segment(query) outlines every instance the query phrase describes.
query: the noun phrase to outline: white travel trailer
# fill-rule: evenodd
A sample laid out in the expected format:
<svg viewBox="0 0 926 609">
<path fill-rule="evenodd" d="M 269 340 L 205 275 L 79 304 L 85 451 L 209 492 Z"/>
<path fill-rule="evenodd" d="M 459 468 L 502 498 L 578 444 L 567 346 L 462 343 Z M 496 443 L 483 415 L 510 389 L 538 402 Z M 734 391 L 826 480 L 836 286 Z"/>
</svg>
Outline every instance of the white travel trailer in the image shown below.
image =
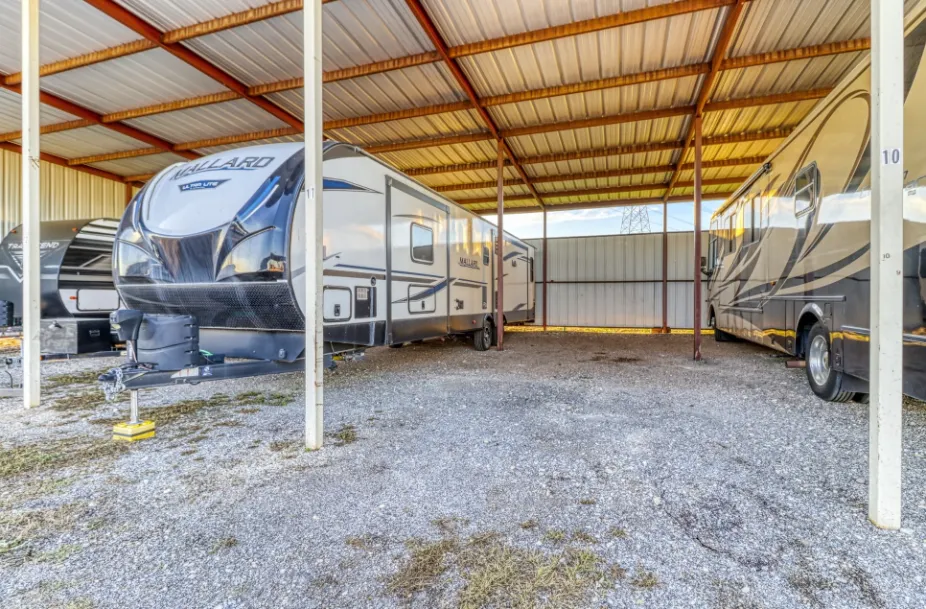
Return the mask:
<svg viewBox="0 0 926 609">
<path fill-rule="evenodd" d="M 199 324 L 199 346 L 185 349 L 274 362 L 295 362 L 305 356 L 304 198 L 304 146 L 300 142 L 247 147 L 168 167 L 148 182 L 127 208 L 115 240 L 114 263 L 116 285 L 128 308 L 152 315 L 170 315 Z M 324 192 L 324 334 L 326 355 L 457 334 L 471 334 L 477 350 L 491 347 L 495 323 L 532 321 L 535 308 L 534 249 L 506 232 L 501 252 L 495 251 L 495 226 L 349 144 L 326 142 L 323 154 Z M 159 343 L 149 347 L 161 369 L 178 369 L 195 365 L 193 360 L 174 366 L 164 350 L 172 346 Z M 497 255 L 504 256 L 504 312 L 495 311 Z M 139 342 L 140 355 L 147 349 Z"/>
<path fill-rule="evenodd" d="M 719 341 L 734 335 L 805 359 L 809 383 L 816 395 L 832 401 L 867 400 L 869 356 L 869 303 L 871 171 L 870 136 L 870 63 L 866 60 L 848 75 L 747 182 L 713 215 L 706 271 L 709 275 L 709 319 Z M 926 25 L 921 16 L 909 23 L 905 39 L 905 188 L 903 241 L 904 249 L 904 393 L 926 400 L 926 247 L 926 147 L 920 142 L 926 127 L 926 70 L 921 69 L 926 35 Z"/>
</svg>

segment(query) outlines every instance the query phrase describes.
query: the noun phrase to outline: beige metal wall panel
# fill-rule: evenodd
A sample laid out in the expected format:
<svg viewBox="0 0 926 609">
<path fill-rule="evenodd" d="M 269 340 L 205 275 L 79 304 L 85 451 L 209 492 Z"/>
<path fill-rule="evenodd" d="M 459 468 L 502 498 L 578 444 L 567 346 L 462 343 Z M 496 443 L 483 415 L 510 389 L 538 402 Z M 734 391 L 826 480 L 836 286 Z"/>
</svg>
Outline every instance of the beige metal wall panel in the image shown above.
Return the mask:
<svg viewBox="0 0 926 609">
<path fill-rule="evenodd" d="M 186 161 L 186 159 L 178 155 L 171 153 L 164 153 L 162 154 L 154 155 L 96 163 L 91 164 L 91 166 L 123 176 L 128 176 L 143 175 L 152 173 L 156 173 L 174 163 Z"/>
<path fill-rule="evenodd" d="M 124 122 L 143 131 L 174 143 L 179 143 L 225 136 L 230 134 L 247 133 L 286 127 L 287 124 L 267 112 L 255 107 L 249 100 L 237 100 L 228 102 L 143 117 Z"/>
<path fill-rule="evenodd" d="M 143 142 L 101 126 L 94 126 L 84 128 L 41 135 L 41 150 L 65 158 L 71 158 L 122 151 L 132 150 L 150 147 Z"/>
<path fill-rule="evenodd" d="M 621 235 L 597 237 L 549 238 L 549 304 L 548 325 L 590 327 L 630 327 L 649 328 L 662 326 L 662 234 L 657 233 L 642 235 Z M 670 328 L 691 328 L 693 324 L 693 233 L 669 233 L 668 315 Z M 528 243 L 536 248 L 536 279 L 542 283 L 543 271 L 542 239 L 529 239 Z M 543 285 L 537 285 L 537 324 L 542 323 Z M 703 247 L 707 246 L 708 238 L 705 233 L 702 237 Z"/>
<path fill-rule="evenodd" d="M 6 89 L 0 89 L 0 133 L 19 131 L 22 127 L 21 116 L 21 99 L 20 95 Z M 43 104 L 40 108 L 40 122 L 42 126 L 76 120 L 77 117 Z"/>
<path fill-rule="evenodd" d="M 226 91 L 222 85 L 162 49 L 155 49 L 61 73 L 42 77 L 42 89 L 99 113 L 109 113 Z"/>
<path fill-rule="evenodd" d="M 121 218 L 125 203 L 125 189 L 124 184 L 44 162 L 41 165 L 41 207 L 43 220 L 79 219 L 102 217 Z M 0 150 L 0 233 L 4 236 L 21 222 L 21 154 Z"/>
<path fill-rule="evenodd" d="M 70 0 L 42 0 L 40 10 L 41 62 L 48 63 L 81 55 L 138 39 L 138 35 L 114 20 L 101 18 L 101 14 L 87 3 Z M 21 31 L 20 2 L 13 0 L 1 0 L 0 9 L 0 71 L 7 73 L 19 72 L 21 68 Z"/>
</svg>

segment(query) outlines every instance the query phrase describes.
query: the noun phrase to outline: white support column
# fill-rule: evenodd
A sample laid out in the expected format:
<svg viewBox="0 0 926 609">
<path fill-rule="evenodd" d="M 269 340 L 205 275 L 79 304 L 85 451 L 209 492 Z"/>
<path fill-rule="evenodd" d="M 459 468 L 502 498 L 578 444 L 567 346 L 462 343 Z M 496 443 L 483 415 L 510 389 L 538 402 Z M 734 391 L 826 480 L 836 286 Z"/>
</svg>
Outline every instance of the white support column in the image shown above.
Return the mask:
<svg viewBox="0 0 926 609">
<path fill-rule="evenodd" d="M 306 448 L 313 451 L 322 447 L 324 433 L 323 424 L 323 384 L 324 380 L 322 286 L 323 239 L 322 112 L 322 9 L 321 0 L 307 0 L 304 4 L 304 76 L 305 178 L 306 290 L 306 370 L 305 374 L 306 404 L 305 418 L 306 432 Z"/>
<path fill-rule="evenodd" d="M 870 320 L 870 443 L 869 518 L 877 527 L 897 530 L 901 523 L 901 453 L 902 419 L 903 186 L 904 170 L 903 156 L 904 112 L 904 0 L 871 0 L 872 58 L 871 106 L 872 116 L 871 146 L 872 166 Z"/>
<path fill-rule="evenodd" d="M 40 252 L 40 181 L 39 66 L 39 0 L 21 0 L 22 39 L 22 211 L 23 273 L 23 338 L 24 406 L 28 408 L 40 405 L 40 275 L 41 271 Z"/>
</svg>

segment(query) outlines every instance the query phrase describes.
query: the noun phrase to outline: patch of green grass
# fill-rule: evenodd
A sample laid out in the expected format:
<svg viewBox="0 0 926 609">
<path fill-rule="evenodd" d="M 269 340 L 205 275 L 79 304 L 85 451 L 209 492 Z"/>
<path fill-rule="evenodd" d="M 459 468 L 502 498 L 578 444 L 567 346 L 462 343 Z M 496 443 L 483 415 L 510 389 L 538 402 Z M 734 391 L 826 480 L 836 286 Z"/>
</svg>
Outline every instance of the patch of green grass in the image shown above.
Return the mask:
<svg viewBox="0 0 926 609">
<path fill-rule="evenodd" d="M 63 609 L 95 609 L 96 605 L 90 600 L 85 598 L 70 600 L 66 605 L 64 605 Z"/>
<path fill-rule="evenodd" d="M 544 532 L 544 539 L 551 542 L 557 543 L 565 541 L 567 537 L 567 535 L 565 531 L 558 529 L 552 529 Z"/>
<path fill-rule="evenodd" d="M 597 504 L 597 500 L 593 498 L 584 498 L 579 500 L 579 504 L 581 505 L 588 506 L 596 505 Z"/>
<path fill-rule="evenodd" d="M 525 521 L 524 521 L 519 524 L 520 528 L 526 530 L 531 530 L 535 529 L 540 525 L 536 519 L 530 519 Z"/>
<path fill-rule="evenodd" d="M 77 504 L 68 504 L 61 506 L 37 509 L 15 510 L 5 510 L 0 513 L 0 556 L 10 553 L 36 540 L 41 539 L 50 535 L 70 530 L 79 522 L 83 512 Z"/>
<path fill-rule="evenodd" d="M 87 385 L 96 383 L 100 375 L 109 372 L 111 367 L 102 369 L 83 371 L 57 375 L 50 376 L 42 381 L 42 386 L 43 390 L 54 390 L 63 386 L 78 385 Z"/>
<path fill-rule="evenodd" d="M 249 408 L 242 408 L 237 411 L 238 413 L 243 414 L 253 414 L 261 411 L 260 410 L 259 408 L 247 407 Z"/>
<path fill-rule="evenodd" d="M 338 446 L 341 446 L 355 442 L 358 438 L 356 428 L 351 424 L 343 424 L 338 430 L 329 435 L 336 441 Z"/>
<path fill-rule="evenodd" d="M 286 406 L 292 401 L 293 397 L 291 394 L 279 393 L 269 393 L 262 403 L 266 405 L 279 407 Z"/>
<path fill-rule="evenodd" d="M 54 400 L 51 405 L 52 410 L 58 412 L 91 411 L 107 403 L 105 396 L 101 389 L 96 391 L 76 392 L 67 394 Z M 116 406 L 117 402 L 112 404 Z"/>
<path fill-rule="evenodd" d="M 394 594 L 407 598 L 434 586 L 440 577 L 450 568 L 449 555 L 457 550 L 458 541 L 450 539 L 444 539 L 439 541 L 427 543 L 418 541 L 409 542 L 408 546 L 410 553 L 409 558 L 398 572 L 388 579 L 387 584 L 388 589 Z"/>
<path fill-rule="evenodd" d="M 41 553 L 34 556 L 31 560 L 38 563 L 43 563 L 60 564 L 64 562 L 71 556 L 81 550 L 81 546 L 73 544 L 65 544 L 51 551 Z"/>
<path fill-rule="evenodd" d="M 634 575 L 630 582 L 635 587 L 646 589 L 652 589 L 659 585 L 659 580 L 655 573 L 646 570 L 641 566 L 638 565 Z"/>
<path fill-rule="evenodd" d="M 398 571 L 386 582 L 390 591 L 408 600 L 420 593 L 428 593 L 428 606 L 451 606 L 460 609 L 478 609 L 492 607 L 518 609 L 545 607 L 561 609 L 576 609 L 588 606 L 595 588 L 612 586 L 618 575 L 614 568 L 604 568 L 600 557 L 591 551 L 571 548 L 549 554 L 534 549 L 526 550 L 506 544 L 498 534 L 490 532 L 461 541 L 454 537 L 426 543 L 419 541 L 409 543 L 409 555 Z M 434 598 L 439 594 L 455 594 L 455 598 Z"/>
<path fill-rule="evenodd" d="M 109 439 L 91 439 L 70 437 L 39 443 L 0 448 L 0 479 L 9 478 L 20 475 L 48 472 L 72 466 L 84 465 L 89 463 L 98 464 L 106 463 L 129 450 L 129 446 L 124 443 L 114 442 Z"/>
<path fill-rule="evenodd" d="M 215 554 L 221 551 L 230 549 L 238 545 L 238 540 L 232 536 L 224 537 L 217 540 L 213 543 L 210 549 L 210 554 Z"/>
</svg>

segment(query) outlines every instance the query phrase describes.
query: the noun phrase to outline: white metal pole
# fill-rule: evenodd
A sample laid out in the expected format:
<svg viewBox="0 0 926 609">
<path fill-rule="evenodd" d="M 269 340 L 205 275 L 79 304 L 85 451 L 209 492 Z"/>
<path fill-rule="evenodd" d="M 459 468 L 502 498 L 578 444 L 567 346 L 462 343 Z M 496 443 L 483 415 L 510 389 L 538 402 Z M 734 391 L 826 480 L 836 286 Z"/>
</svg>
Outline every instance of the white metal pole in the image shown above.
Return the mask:
<svg viewBox="0 0 926 609">
<path fill-rule="evenodd" d="M 904 0 L 871 0 L 872 58 L 871 103 L 872 119 L 872 168 L 870 314 L 870 446 L 869 517 L 876 526 L 888 529 L 899 529 L 901 522 L 902 355 L 903 249 L 903 231 L 904 37 Z"/>
<path fill-rule="evenodd" d="M 304 88 L 305 164 L 306 297 L 306 367 L 305 377 L 306 397 L 306 449 L 313 450 L 321 448 L 323 441 L 323 392 L 324 370 L 323 349 L 322 272 L 323 251 L 322 148 L 322 7 L 321 0 L 308 0 L 304 5 Z"/>
<path fill-rule="evenodd" d="M 23 337 L 24 405 L 28 408 L 40 405 L 40 282 L 41 271 L 40 250 L 40 175 L 39 70 L 39 0 L 21 0 L 22 43 L 22 208 L 23 282 Z"/>
</svg>

